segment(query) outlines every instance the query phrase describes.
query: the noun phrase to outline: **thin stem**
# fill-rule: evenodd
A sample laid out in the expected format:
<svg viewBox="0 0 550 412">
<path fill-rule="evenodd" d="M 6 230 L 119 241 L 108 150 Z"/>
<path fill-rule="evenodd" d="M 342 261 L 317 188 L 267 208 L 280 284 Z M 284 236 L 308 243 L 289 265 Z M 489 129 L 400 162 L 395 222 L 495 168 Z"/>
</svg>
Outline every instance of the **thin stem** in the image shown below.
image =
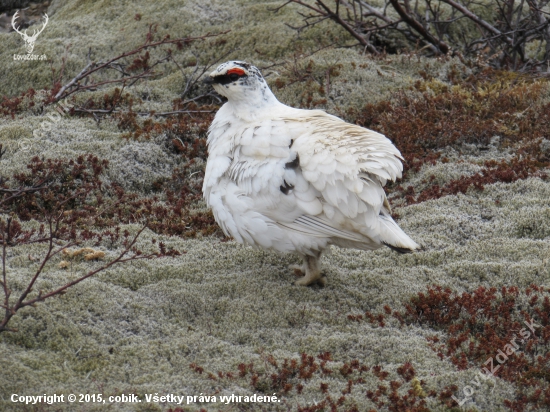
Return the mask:
<svg viewBox="0 0 550 412">
<path fill-rule="evenodd" d="M 7 240 L 7 236 L 4 230 L 4 226 L 3 221 L 0 222 L 0 226 L 2 229 L 2 284 L 4 292 L 4 303 L 3 307 L 5 308 L 6 312 L 6 317 L 9 312 L 9 300 L 10 292 L 7 281 L 6 270 L 6 258 Z M 8 234 L 11 221 L 11 218 L 8 217 L 6 227 Z"/>
<path fill-rule="evenodd" d="M 157 256 L 156 254 L 152 254 L 141 256 L 135 255 L 125 259 L 122 258 L 132 249 L 141 233 L 148 227 L 145 224 L 138 232 L 122 252 L 115 259 L 95 270 L 89 272 L 85 275 L 54 290 L 44 295 L 41 294 L 37 297 L 21 303 L 16 309 L 16 310 L 44 300 L 48 298 L 59 294 L 67 289 L 100 272 L 118 263 L 122 263 L 134 260 L 147 259 Z"/>
<path fill-rule="evenodd" d="M 97 85 L 81 86 L 77 83 L 84 78 L 89 76 L 97 71 L 110 66 L 114 62 L 123 58 L 137 54 L 144 50 L 161 45 L 179 43 L 187 43 L 198 40 L 204 40 L 208 38 L 226 34 L 231 30 L 227 30 L 216 34 L 208 34 L 203 36 L 195 37 L 181 38 L 173 40 L 166 39 L 152 43 L 147 43 L 135 49 L 115 57 L 105 62 L 101 62 L 97 63 L 93 62 L 89 64 L 74 78 L 60 89 L 53 99 L 53 103 L 57 102 L 75 92 L 73 91 L 66 93 L 67 89 L 76 85 L 76 90 L 79 90 L 89 88 L 103 84 L 109 83 L 114 81 L 98 83 Z M 131 78 L 126 78 L 124 79 L 119 79 L 118 81 L 126 80 Z"/>
</svg>

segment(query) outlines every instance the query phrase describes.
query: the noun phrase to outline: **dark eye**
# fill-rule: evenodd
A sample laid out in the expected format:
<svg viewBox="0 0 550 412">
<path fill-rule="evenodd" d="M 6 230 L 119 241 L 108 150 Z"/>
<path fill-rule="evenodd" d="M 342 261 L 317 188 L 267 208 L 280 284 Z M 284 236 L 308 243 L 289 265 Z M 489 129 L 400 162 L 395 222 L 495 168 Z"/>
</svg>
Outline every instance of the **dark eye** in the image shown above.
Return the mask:
<svg viewBox="0 0 550 412">
<path fill-rule="evenodd" d="M 238 80 L 239 79 L 239 75 L 237 74 L 233 74 L 235 73 L 231 74 L 230 73 L 229 77 L 233 82 Z"/>
</svg>

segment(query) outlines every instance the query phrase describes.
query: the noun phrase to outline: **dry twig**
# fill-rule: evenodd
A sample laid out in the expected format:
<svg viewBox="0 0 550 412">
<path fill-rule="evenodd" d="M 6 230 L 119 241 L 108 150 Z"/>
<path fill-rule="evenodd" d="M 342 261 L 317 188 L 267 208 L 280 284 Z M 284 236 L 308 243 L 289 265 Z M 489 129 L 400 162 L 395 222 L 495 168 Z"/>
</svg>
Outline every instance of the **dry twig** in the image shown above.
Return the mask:
<svg viewBox="0 0 550 412">
<path fill-rule="evenodd" d="M 99 177 L 106 163 L 91 156 L 79 158 L 75 161 L 45 161 L 35 158 L 29 166 L 29 174 L 14 175 L 12 186 L 8 187 L 9 179 L 0 178 L 0 211 L 8 217 L 0 217 L 1 277 L 0 284 L 3 296 L 0 306 L 5 314 L 0 317 L 0 331 L 16 331 L 7 325 L 20 309 L 31 306 L 50 298 L 64 294 L 68 289 L 90 277 L 117 264 L 137 260 L 179 255 L 178 251 L 168 250 L 159 242 L 158 251 L 145 253 L 136 248 L 136 241 L 148 226 L 145 222 L 133 237 L 128 231 L 121 231 L 118 225 L 113 226 L 113 217 L 119 216 L 127 200 L 125 196 L 118 188 L 104 185 Z M 104 237 L 110 239 L 112 244 L 119 242 L 123 250 L 98 268 L 89 271 L 76 279 L 46 291 L 39 290 L 37 295 L 31 296 L 47 265 L 58 255 L 71 246 L 94 240 L 98 245 Z M 29 282 L 18 294 L 16 300 L 12 299 L 13 291 L 10 286 L 7 263 L 8 249 L 36 243 L 47 244 L 47 250 Z M 20 222 L 32 219 L 40 223 L 40 229 L 24 229 Z M 107 199 L 110 191 L 116 192 L 114 198 Z M 132 221 L 141 221 L 141 216 L 135 216 Z M 101 252 L 92 257 L 103 257 L 105 253 Z M 101 229 L 106 226 L 110 229 Z"/>
<path fill-rule="evenodd" d="M 91 62 L 78 73 L 73 79 L 59 89 L 52 102 L 58 102 L 79 91 L 95 89 L 104 84 L 119 83 L 126 85 L 131 85 L 138 81 L 155 75 L 153 67 L 163 62 L 172 59 L 170 50 L 165 58 L 157 60 L 153 65 L 148 65 L 149 54 L 142 56 L 143 70 L 139 73 L 135 75 L 130 75 L 126 66 L 120 64 L 119 61 L 130 56 L 135 55 L 152 48 L 171 44 L 175 44 L 179 47 L 192 42 L 227 34 L 230 30 L 214 34 L 207 34 L 203 36 L 172 39 L 166 35 L 162 40 L 154 42 L 149 41 L 152 37 L 152 27 L 150 27 L 146 43 L 130 51 L 123 53 L 104 62 Z M 85 85 L 80 84 L 84 80 L 89 79 L 92 74 L 105 69 L 113 69 L 119 71 L 123 77 Z"/>
<path fill-rule="evenodd" d="M 290 0 L 272 11 L 277 11 L 291 3 L 295 3 L 308 10 L 309 14 L 301 14 L 304 18 L 304 26 L 294 28 L 299 31 L 312 27 L 326 20 L 330 20 L 341 26 L 368 51 L 373 54 L 384 52 L 396 52 L 406 47 L 403 41 L 400 47 L 398 38 L 392 32 L 398 33 L 409 47 L 421 51 L 425 50 L 432 55 L 449 54 L 473 58 L 480 62 L 486 62 L 495 67 L 524 71 L 548 72 L 550 64 L 550 20 L 546 17 L 550 14 L 548 8 L 549 0 L 494 0 L 494 2 L 479 2 L 472 0 L 385 0 L 384 8 L 377 8 L 366 0 L 332 0 L 332 7 L 328 0 L 315 0 L 313 4 L 300 0 Z M 482 8 L 491 19 L 481 18 L 479 12 Z M 533 48 L 538 44 L 538 48 L 533 52 Z M 394 15 L 387 13 L 393 10 Z"/>
</svg>

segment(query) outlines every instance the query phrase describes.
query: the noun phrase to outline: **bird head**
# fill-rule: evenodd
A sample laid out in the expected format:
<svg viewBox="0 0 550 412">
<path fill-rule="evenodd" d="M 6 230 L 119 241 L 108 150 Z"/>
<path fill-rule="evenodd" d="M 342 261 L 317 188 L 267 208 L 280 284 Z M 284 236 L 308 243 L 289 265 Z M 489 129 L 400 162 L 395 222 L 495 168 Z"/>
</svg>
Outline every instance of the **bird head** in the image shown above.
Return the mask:
<svg viewBox="0 0 550 412">
<path fill-rule="evenodd" d="M 269 88 L 259 69 L 248 63 L 241 61 L 229 61 L 220 65 L 203 80 L 204 83 L 211 84 L 218 93 L 228 98 L 230 103 L 241 104 L 245 102 L 253 107 L 259 108 L 272 101 L 277 100 Z"/>
</svg>

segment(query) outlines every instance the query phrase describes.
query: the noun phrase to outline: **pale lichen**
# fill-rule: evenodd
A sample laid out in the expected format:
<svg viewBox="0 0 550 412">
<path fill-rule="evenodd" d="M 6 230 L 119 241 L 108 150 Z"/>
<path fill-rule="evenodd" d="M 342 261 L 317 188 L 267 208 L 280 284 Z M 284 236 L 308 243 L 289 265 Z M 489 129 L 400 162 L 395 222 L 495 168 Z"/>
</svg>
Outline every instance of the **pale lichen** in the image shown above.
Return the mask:
<svg viewBox="0 0 550 412">
<path fill-rule="evenodd" d="M 21 311 L 11 323 L 19 332 L 0 335 L 0 410 L 22 410 L 8 400 L 11 394 L 125 393 L 198 394 L 202 392 L 250 393 L 251 389 L 233 382 L 214 384 L 206 375 L 194 372 L 188 365 L 195 362 L 210 372 L 235 371 L 240 362 L 263 364 L 259 352 L 273 354 L 278 358 L 296 358 L 302 353 L 331 352 L 336 365 L 356 358 L 369 365 L 381 365 L 395 377 L 398 365 L 411 361 L 423 383 L 418 394 L 454 384 L 460 388 L 475 377 L 476 370 L 459 371 L 448 359 L 441 360 L 429 346 L 425 337 L 442 333 L 424 328 L 391 324 L 383 328 L 349 321 L 346 314 L 382 311 L 385 304 L 397 309 L 413 295 L 436 283 L 462 293 L 481 286 L 527 286 L 534 283 L 550 287 L 550 182 L 532 177 L 509 184 L 499 183 L 406 207 L 396 207 L 401 227 L 425 248 L 423 252 L 401 256 L 386 248 L 373 252 L 335 249 L 322 260 L 330 284 L 326 289 L 292 287 L 293 275 L 287 267 L 298 259 L 255 250 L 218 238 L 186 239 L 145 232 L 137 247 L 144 247 L 154 237 L 186 253 L 174 258 L 135 262 L 111 268 L 70 289 L 67 294 Z M 58 65 L 68 43 L 65 81 L 84 67 L 89 46 L 94 60 L 118 54 L 142 43 L 149 23 L 159 23 L 159 33 L 178 37 L 232 29 L 225 44 L 201 43 L 177 56 L 181 61 L 195 59 L 190 50 L 200 50 L 201 64 L 225 54 L 264 66 L 286 59 L 284 64 L 263 71 L 280 101 L 299 106 L 309 91 L 315 100 L 327 99 L 318 106 L 345 117 L 345 110 L 388 98 L 393 90 L 411 86 L 422 69 L 444 83 L 448 71 L 459 62 L 453 59 L 430 60 L 407 54 L 374 60 L 354 50 L 329 48 L 298 61 L 299 70 L 313 62 L 315 82 L 299 81 L 279 89 L 276 82 L 291 83 L 294 50 L 299 46 L 310 51 L 344 34 L 335 29 L 325 35 L 326 24 L 298 35 L 282 23 L 301 23 L 291 6 L 274 14 L 267 9 L 282 2 L 229 1 L 187 2 L 132 2 L 132 7 L 118 1 L 88 1 L 52 2 L 50 23 L 37 42 L 36 53 L 46 53 Z M 105 179 L 122 184 L 126 189 L 149 194 L 154 181 L 169 177 L 174 169 L 188 161 L 168 147 L 165 134 L 152 135 L 150 140 L 126 140 L 116 122 L 106 119 L 98 123 L 91 118 L 62 117 L 38 138 L 32 134 L 51 118 L 26 106 L 25 111 L 0 125 L 0 142 L 7 151 L 1 161 L 2 176 L 22 172 L 33 155 L 48 158 L 74 158 L 87 152 L 111 161 Z M 450 161 L 426 165 L 401 184 L 422 190 L 431 176 L 439 184 L 477 173 L 485 160 L 511 156 L 495 144 L 484 152 L 474 147 L 458 152 L 448 148 L 443 155 Z M 51 85 L 50 67 L 41 62 L 23 63 L 9 59 L 21 46 L 21 38 L 12 33 L 0 35 L 2 92 L 9 94 Z M 183 75 L 174 64 L 157 80 L 145 82 L 130 92 L 137 98 L 147 92 L 148 98 L 136 103 L 138 110 L 168 110 L 184 88 Z M 99 260 L 72 259 L 62 256 L 46 268 L 36 287 L 50 290 L 101 264 L 117 251 L 101 246 L 106 256 Z M 33 245 L 10 249 L 6 269 L 14 292 L 25 287 L 45 252 L 44 245 Z M 502 410 L 503 400 L 513 395 L 513 385 L 498 379 L 476 391 L 474 406 L 480 410 Z M 302 393 L 285 396 L 292 408 L 318 400 L 320 377 L 308 382 Z M 364 409 L 376 407 L 363 394 L 380 383 L 370 374 L 348 395 Z M 177 405 L 146 405 L 115 404 L 120 411 L 166 410 Z M 348 381 L 342 376 L 333 376 L 329 393 L 335 398 Z M 114 91 L 109 88 L 76 97 L 75 104 Z M 72 410 L 73 405 L 44 406 L 44 410 Z M 204 161 L 196 161 L 192 174 L 204 168 Z M 87 404 L 87 410 L 105 410 L 103 405 Z M 219 410 L 220 404 L 203 405 L 208 410 Z M 332 68 L 336 70 L 327 81 L 326 72 Z M 547 150 L 547 139 L 541 141 L 541 150 Z M 205 211 L 205 204 L 197 204 L 198 211 Z"/>
</svg>

